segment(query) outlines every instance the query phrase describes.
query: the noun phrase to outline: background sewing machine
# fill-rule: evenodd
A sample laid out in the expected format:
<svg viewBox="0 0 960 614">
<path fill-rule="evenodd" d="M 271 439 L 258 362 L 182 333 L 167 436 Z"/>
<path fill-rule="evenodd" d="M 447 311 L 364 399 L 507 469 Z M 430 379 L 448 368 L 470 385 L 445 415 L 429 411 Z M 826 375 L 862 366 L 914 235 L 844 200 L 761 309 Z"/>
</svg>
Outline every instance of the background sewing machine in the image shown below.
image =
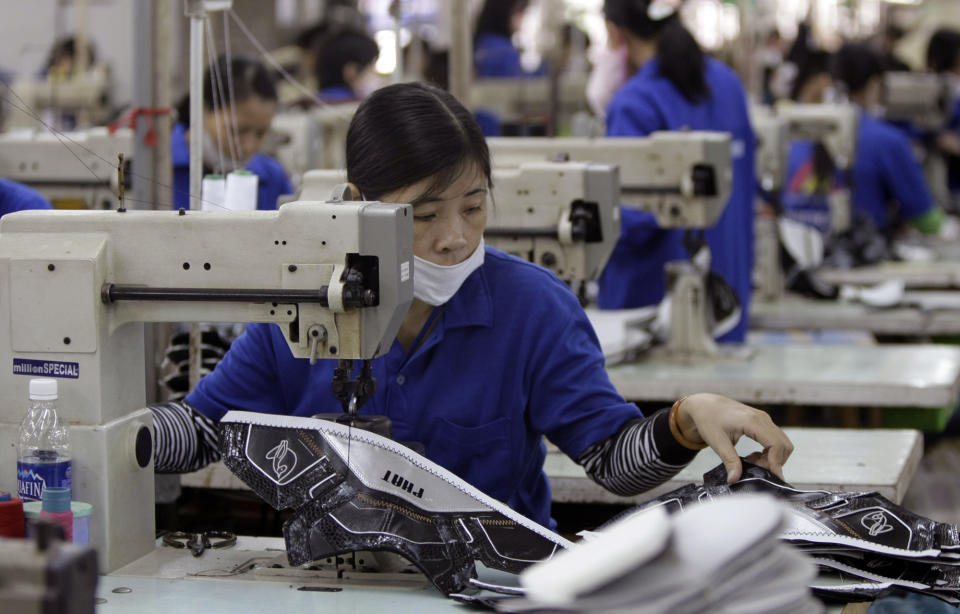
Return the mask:
<svg viewBox="0 0 960 614">
<path fill-rule="evenodd" d="M 779 198 L 787 180 L 789 145 L 792 141 L 818 141 L 824 145 L 840 173 L 848 173 L 854 161 L 859 117 L 855 106 L 846 104 L 784 104 L 774 108 L 758 106 L 751 107 L 751 119 L 757 138 L 757 178 L 773 209 L 773 216 L 764 211 L 758 218 L 756 224 L 754 280 L 758 299 L 771 301 L 783 296 L 784 280 L 780 257 L 782 236 L 778 225 L 783 213 Z M 831 191 L 828 197 L 832 232 L 842 232 L 849 228 L 851 221 L 851 190 L 848 184 Z"/>
<path fill-rule="evenodd" d="M 570 160 L 618 165 L 621 176 L 620 198 L 624 207 L 634 207 L 651 213 L 662 228 L 704 229 L 712 226 L 720 216 L 731 194 L 732 176 L 731 138 L 727 133 L 691 132 L 656 132 L 645 138 L 488 138 L 494 166 L 499 169 L 528 163 L 533 160 Z M 690 261 L 679 261 L 667 264 L 671 322 L 667 344 L 661 355 L 685 360 L 693 356 L 716 355 L 718 350 L 708 330 L 703 275 Z"/>
<path fill-rule="evenodd" d="M 945 128 L 953 101 L 953 91 L 947 80 L 937 74 L 912 72 L 888 72 L 883 75 L 882 94 L 883 119 L 891 122 L 904 124 L 910 130 L 928 134 L 936 134 Z M 947 170 L 945 160 L 940 153 L 928 147 L 917 147 L 916 152 L 920 158 L 926 181 L 937 203 L 945 207 L 951 202 L 947 181 Z"/>
<path fill-rule="evenodd" d="M 125 161 L 130 162 L 134 149 L 134 132 L 127 128 L 120 128 L 111 134 L 106 128 L 100 127 L 57 135 L 46 130 L 22 129 L 0 134 L 0 177 L 26 184 L 40 192 L 58 209 L 109 209 L 115 206 L 118 182 L 116 169 L 104 161 L 117 162 L 119 153 L 124 154 Z"/>
<path fill-rule="evenodd" d="M 22 106 L 42 115 L 53 114 L 52 121 L 58 127 L 81 127 L 95 125 L 103 125 L 108 120 L 111 109 L 109 104 L 110 82 L 109 67 L 105 64 L 98 64 L 85 71 L 62 78 L 49 76 L 37 78 L 27 77 L 16 80 L 11 88 L 22 102 Z M 8 115 L 5 122 L 5 129 L 11 129 L 35 126 L 36 120 L 27 113 L 15 112 Z M 62 121 L 69 117 L 69 122 Z"/>
<path fill-rule="evenodd" d="M 523 78 L 487 78 L 475 80 L 470 86 L 469 108 L 475 112 L 482 111 L 495 114 L 499 120 L 504 134 L 510 135 L 531 133 L 546 135 L 551 127 L 557 133 L 569 132 L 574 126 L 575 116 L 588 110 L 586 95 L 586 76 L 566 75 L 556 81 L 556 90 L 552 89 L 551 80 L 547 77 Z"/>
<path fill-rule="evenodd" d="M 312 169 L 345 168 L 345 151 L 346 135 L 350 121 L 358 105 L 353 103 L 327 105 L 306 110 L 288 110 L 275 115 L 264 148 L 264 152 L 277 158 L 288 172 L 295 188 L 300 186 L 304 173 Z"/>
<path fill-rule="evenodd" d="M 110 572 L 154 549 L 152 417 L 145 406 L 144 322 L 273 322 L 280 326 L 295 357 L 370 359 L 388 350 L 412 299 L 412 212 L 407 204 L 297 202 L 269 212 L 163 212 L 129 211 L 23 212 L 6 215 L 0 223 L 0 359 L 8 365 L 0 372 L 0 467 L 14 467 L 18 426 L 26 407 L 29 377 L 59 375 L 61 416 L 70 421 L 74 450 L 73 499 L 93 503 L 92 542 L 100 553 L 101 569 Z M 0 474 L 0 490 L 16 488 L 14 471 Z"/>
</svg>

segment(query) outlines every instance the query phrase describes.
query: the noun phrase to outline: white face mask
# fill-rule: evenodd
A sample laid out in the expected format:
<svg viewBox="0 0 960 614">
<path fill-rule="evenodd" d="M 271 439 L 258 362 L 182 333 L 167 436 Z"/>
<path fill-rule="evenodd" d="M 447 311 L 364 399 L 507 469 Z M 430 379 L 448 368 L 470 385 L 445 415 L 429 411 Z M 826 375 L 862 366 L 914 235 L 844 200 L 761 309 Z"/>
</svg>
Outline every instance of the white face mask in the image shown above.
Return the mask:
<svg viewBox="0 0 960 614">
<path fill-rule="evenodd" d="M 414 297 L 430 305 L 439 306 L 449 301 L 470 275 L 484 263 L 484 242 L 481 237 L 478 247 L 467 259 L 458 264 L 450 266 L 442 266 L 414 256 Z"/>
</svg>

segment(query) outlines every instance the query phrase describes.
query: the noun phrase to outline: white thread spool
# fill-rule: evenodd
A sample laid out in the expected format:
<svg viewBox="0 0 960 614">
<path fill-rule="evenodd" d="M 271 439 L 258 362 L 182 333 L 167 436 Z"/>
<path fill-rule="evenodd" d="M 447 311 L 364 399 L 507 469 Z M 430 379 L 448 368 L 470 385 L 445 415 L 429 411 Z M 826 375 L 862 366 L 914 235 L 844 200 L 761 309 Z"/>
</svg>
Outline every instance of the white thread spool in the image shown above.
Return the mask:
<svg viewBox="0 0 960 614">
<path fill-rule="evenodd" d="M 223 210 L 225 201 L 226 179 L 221 175 L 211 174 L 205 176 L 202 181 L 201 195 L 202 201 L 201 206 L 201 210 L 206 211 L 214 211 Z"/>
<path fill-rule="evenodd" d="M 241 170 L 231 172 L 227 175 L 226 182 L 225 199 L 224 203 L 227 209 L 237 211 L 252 211 L 257 209 L 258 176 L 248 171 Z"/>
</svg>

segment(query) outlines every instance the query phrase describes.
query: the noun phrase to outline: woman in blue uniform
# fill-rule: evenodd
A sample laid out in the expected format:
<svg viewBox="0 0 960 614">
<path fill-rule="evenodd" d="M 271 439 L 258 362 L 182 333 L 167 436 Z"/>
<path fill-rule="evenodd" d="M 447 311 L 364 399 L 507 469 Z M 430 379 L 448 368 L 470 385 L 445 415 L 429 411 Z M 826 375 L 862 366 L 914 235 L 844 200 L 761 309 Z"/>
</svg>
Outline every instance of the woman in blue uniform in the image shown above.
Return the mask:
<svg viewBox="0 0 960 614">
<path fill-rule="evenodd" d="M 234 56 L 229 63 L 222 56 L 218 62 L 218 76 L 207 69 L 204 79 L 204 173 L 224 173 L 242 168 L 258 176 L 257 208 L 263 210 L 276 209 L 279 196 L 293 193 L 293 188 L 282 165 L 276 160 L 258 152 L 270 127 L 277 105 L 277 93 L 269 73 L 259 61 L 241 56 Z M 174 179 L 173 208 L 190 208 L 189 165 L 189 99 L 185 98 L 177 107 L 179 119 L 171 134 L 171 151 Z M 225 99 L 229 101 L 228 85 L 232 85 L 233 93 L 235 126 L 226 105 L 220 103 L 215 76 L 220 83 Z M 237 136 L 239 151 L 232 151 L 227 136 L 228 132 Z"/>
<path fill-rule="evenodd" d="M 604 10 L 610 32 L 625 44 L 629 63 L 640 68 L 616 93 L 607 110 L 607 136 L 642 137 L 659 130 L 708 130 L 732 133 L 734 166 L 732 194 L 718 222 L 705 233 L 711 250 L 712 267 L 735 291 L 743 310 L 739 323 L 719 340 L 742 342 L 747 328 L 753 258 L 753 230 L 755 183 L 754 136 L 749 119 L 744 91 L 735 73 L 723 64 L 705 56 L 670 4 L 656 0 L 606 0 Z M 651 215 L 624 207 L 621 237 L 600 280 L 598 303 L 601 308 L 614 309 L 656 304 L 662 300 L 665 290 L 664 266 L 667 261 L 687 258 L 680 241 L 684 232 L 661 230 Z"/>
<path fill-rule="evenodd" d="M 908 139 L 900 130 L 870 115 L 869 110 L 876 107 L 880 101 L 882 82 L 882 63 L 878 54 L 864 44 L 847 44 L 837 52 L 835 60 L 835 74 L 840 83 L 845 87 L 850 100 L 858 105 L 861 109 L 855 158 L 851 175 L 853 187 L 852 200 L 854 212 L 868 216 L 877 228 L 884 231 L 894 230 L 901 222 L 909 222 L 924 233 L 934 233 L 939 230 L 943 217 L 942 211 L 934 202 Z"/>
<path fill-rule="evenodd" d="M 492 78 L 522 78 L 546 75 L 545 65 L 533 72 L 527 72 L 522 67 L 518 50 L 513 45 L 511 38 L 520 28 L 529 0 L 486 0 L 478 16 L 475 31 L 473 53 L 475 71 L 477 79 Z M 502 131 L 501 121 L 498 114 L 488 109 L 479 109 L 476 113 L 476 118 L 486 136 L 499 136 Z"/>
<path fill-rule="evenodd" d="M 550 487 L 543 470 L 545 435 L 604 486 L 622 494 L 645 490 L 668 479 L 708 443 L 723 457 L 731 482 L 742 470 L 733 445 L 743 433 L 759 441 L 766 450 L 757 460 L 777 473 L 793 446 L 765 413 L 717 395 L 695 394 L 646 418 L 619 395 L 610 383 L 596 336 L 574 294 L 549 271 L 489 247 L 482 242 L 491 185 L 490 157 L 484 138 L 471 114 L 450 93 L 422 84 L 398 84 L 379 89 L 361 104 L 349 128 L 346 154 L 348 178 L 359 195 L 383 201 L 413 203 L 415 299 L 388 354 L 371 361 L 377 384 L 375 395 L 361 408 L 361 413 L 389 416 L 396 440 L 422 443 L 426 456 L 521 513 L 545 525 L 550 525 Z M 231 409 L 304 416 L 340 410 L 330 386 L 336 362 L 294 359 L 277 325 L 251 324 L 218 366 L 182 403 L 155 407 L 158 471 L 190 471 L 216 458 L 216 421 Z"/>
<path fill-rule="evenodd" d="M 370 94 L 378 86 L 378 80 L 375 70 L 375 63 L 379 55 L 379 49 L 375 40 L 363 30 L 347 27 L 335 29 L 322 37 L 315 50 L 316 79 L 321 88 L 319 94 L 324 101 L 331 103 L 349 102 L 359 100 Z"/>
</svg>

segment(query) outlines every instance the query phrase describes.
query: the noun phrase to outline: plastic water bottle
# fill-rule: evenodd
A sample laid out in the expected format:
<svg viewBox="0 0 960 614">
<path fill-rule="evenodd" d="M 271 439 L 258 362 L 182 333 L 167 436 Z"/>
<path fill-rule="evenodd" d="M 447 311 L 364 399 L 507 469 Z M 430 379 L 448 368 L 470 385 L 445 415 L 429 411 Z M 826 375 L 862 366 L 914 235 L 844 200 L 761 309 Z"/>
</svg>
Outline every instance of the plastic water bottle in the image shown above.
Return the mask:
<svg viewBox="0 0 960 614">
<path fill-rule="evenodd" d="M 25 501 L 40 501 L 45 487 L 72 487 L 71 451 L 68 425 L 58 417 L 56 409 L 57 391 L 57 381 L 53 379 L 32 379 L 29 384 L 30 406 L 20 426 L 18 441 L 18 461 L 17 465 L 18 495 Z"/>
</svg>

